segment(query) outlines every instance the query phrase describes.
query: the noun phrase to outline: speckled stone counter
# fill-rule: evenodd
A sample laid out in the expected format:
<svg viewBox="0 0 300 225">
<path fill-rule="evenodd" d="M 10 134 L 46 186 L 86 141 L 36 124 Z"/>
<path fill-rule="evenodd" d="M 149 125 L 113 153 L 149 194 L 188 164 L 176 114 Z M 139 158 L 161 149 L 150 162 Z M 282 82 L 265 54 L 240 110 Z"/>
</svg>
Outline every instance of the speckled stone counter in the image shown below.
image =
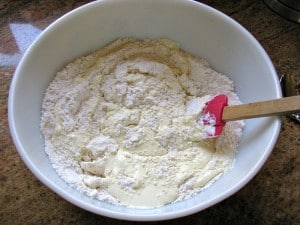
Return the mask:
<svg viewBox="0 0 300 225">
<path fill-rule="evenodd" d="M 7 101 L 9 85 L 15 69 L 22 55 L 30 44 L 44 28 L 56 19 L 67 12 L 87 2 L 82 0 L 51 0 L 38 1 L 0 0 L 0 7 L 0 158 L 0 225 L 15 224 L 132 224 L 134 222 L 122 221 L 99 216 L 76 207 L 55 194 L 33 176 L 22 161 L 15 148 L 9 133 L 7 117 Z M 300 125 L 295 123 L 286 117 L 282 117 L 283 124 L 280 135 L 272 154 L 259 173 L 243 188 L 237 193 L 220 203 L 208 209 L 184 218 L 154 223 L 169 224 L 243 224 L 254 224 L 259 225 L 278 224 L 293 225 L 300 224 Z M 226 1 L 221 0 L 205 0 L 203 2 L 223 12 L 236 20 L 249 30 L 263 46 L 271 58 L 279 75 L 283 74 L 292 76 L 295 83 L 292 88 L 300 90 L 300 24 L 289 21 L 279 16 L 267 7 L 263 1 L 257 0 Z"/>
</svg>

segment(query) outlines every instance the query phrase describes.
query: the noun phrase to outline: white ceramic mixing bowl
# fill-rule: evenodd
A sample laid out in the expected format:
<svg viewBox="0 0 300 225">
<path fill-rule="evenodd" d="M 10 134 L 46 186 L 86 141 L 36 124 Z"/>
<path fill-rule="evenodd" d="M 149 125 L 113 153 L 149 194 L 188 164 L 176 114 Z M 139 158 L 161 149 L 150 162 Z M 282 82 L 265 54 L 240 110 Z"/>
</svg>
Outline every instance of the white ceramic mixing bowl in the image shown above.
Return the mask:
<svg viewBox="0 0 300 225">
<path fill-rule="evenodd" d="M 248 120 L 236 157 L 234 168 L 207 189 L 191 199 L 162 207 L 153 209 L 135 209 L 118 206 L 110 205 L 84 195 L 78 192 L 66 184 L 54 171 L 44 150 L 44 145 L 39 126 L 41 113 L 41 106 L 45 90 L 57 71 L 75 58 L 89 53 L 106 45 L 119 37 L 152 38 L 168 38 L 178 42 L 184 50 L 207 59 L 215 70 L 228 75 L 235 83 L 237 93 L 242 101 L 247 102 L 272 99 L 281 97 L 281 91 L 275 70 L 269 58 L 263 49 L 253 36 L 235 21 L 215 9 L 199 3 L 187 0 L 102 0 L 85 5 L 63 16 L 48 27 L 31 46 L 25 54 L 17 68 L 12 81 L 9 94 L 9 123 L 12 136 L 18 151 L 24 161 L 37 178 L 58 194 L 75 205 L 97 214 L 120 219 L 145 221 L 175 218 L 198 212 L 219 202 L 233 194 L 245 185 L 260 169 L 270 154 L 278 136 L 281 122 L 275 117 Z"/>
</svg>

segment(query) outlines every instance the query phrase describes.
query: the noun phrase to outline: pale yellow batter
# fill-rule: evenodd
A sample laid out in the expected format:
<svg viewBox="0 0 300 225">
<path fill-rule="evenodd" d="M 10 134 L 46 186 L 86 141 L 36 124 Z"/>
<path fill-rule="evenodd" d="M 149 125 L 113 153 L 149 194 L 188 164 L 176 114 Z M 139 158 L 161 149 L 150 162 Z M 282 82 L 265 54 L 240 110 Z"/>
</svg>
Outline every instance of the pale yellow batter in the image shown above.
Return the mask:
<svg viewBox="0 0 300 225">
<path fill-rule="evenodd" d="M 120 39 L 101 50 L 76 60 L 59 72 L 47 90 L 44 101 L 41 128 L 45 138 L 46 151 L 58 174 L 69 183 L 80 191 L 109 203 L 126 205 L 132 207 L 157 207 L 177 201 L 189 198 L 207 186 L 231 167 L 243 124 L 239 122 L 229 123 L 223 135 L 217 139 L 205 139 L 205 128 L 196 123 L 198 115 L 212 95 L 223 93 L 228 94 L 230 103 L 239 103 L 237 96 L 233 92 L 233 84 L 228 78 L 212 70 L 206 61 L 192 56 L 180 50 L 176 44 L 169 40 L 148 40 Z"/>
</svg>

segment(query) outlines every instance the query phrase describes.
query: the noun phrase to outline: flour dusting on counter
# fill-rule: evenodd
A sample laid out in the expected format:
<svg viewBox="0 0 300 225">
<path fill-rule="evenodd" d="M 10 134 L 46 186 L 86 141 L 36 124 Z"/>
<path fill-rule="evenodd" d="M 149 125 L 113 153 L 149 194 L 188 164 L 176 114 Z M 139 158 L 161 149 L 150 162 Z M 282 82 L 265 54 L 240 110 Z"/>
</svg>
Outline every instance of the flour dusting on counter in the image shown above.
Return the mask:
<svg viewBox="0 0 300 225">
<path fill-rule="evenodd" d="M 156 207 L 190 198 L 208 186 L 231 167 L 244 125 L 242 121 L 227 122 L 223 134 L 216 138 L 205 138 L 206 127 L 198 124 L 197 119 L 201 111 L 212 97 L 219 94 L 226 94 L 229 99 L 229 105 L 241 103 L 234 91 L 233 82 L 223 75 L 211 69 L 208 63 L 181 50 L 176 43 L 166 39 L 154 40 L 139 40 L 126 38 L 117 40 L 104 48 L 89 55 L 77 59 L 58 72 L 46 91 L 42 107 L 41 130 L 45 139 L 45 150 L 58 174 L 68 183 L 79 191 L 108 203 L 142 208 Z"/>
</svg>

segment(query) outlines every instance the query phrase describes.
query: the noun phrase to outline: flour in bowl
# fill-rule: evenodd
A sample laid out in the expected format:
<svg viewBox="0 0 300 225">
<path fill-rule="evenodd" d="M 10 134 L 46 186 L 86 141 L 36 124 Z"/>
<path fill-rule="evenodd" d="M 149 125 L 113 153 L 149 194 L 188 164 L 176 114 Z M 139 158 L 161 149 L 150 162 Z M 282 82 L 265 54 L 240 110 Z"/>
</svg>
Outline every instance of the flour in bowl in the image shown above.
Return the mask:
<svg viewBox="0 0 300 225">
<path fill-rule="evenodd" d="M 206 61 L 182 51 L 174 42 L 165 39 L 155 40 L 139 40 L 127 38 L 117 40 L 104 48 L 89 55 L 77 59 L 58 72 L 46 91 L 42 107 L 41 128 L 45 141 L 45 150 L 58 174 L 68 183 L 79 191 L 108 203 L 140 208 L 158 207 L 170 203 L 190 198 L 207 187 L 231 167 L 244 124 L 240 121 L 227 122 L 222 135 L 216 138 L 205 138 L 205 128 L 197 123 L 197 117 L 207 102 L 214 96 L 222 93 L 228 96 L 230 105 L 241 103 L 234 91 L 233 82 L 223 75 L 211 69 Z"/>
</svg>

